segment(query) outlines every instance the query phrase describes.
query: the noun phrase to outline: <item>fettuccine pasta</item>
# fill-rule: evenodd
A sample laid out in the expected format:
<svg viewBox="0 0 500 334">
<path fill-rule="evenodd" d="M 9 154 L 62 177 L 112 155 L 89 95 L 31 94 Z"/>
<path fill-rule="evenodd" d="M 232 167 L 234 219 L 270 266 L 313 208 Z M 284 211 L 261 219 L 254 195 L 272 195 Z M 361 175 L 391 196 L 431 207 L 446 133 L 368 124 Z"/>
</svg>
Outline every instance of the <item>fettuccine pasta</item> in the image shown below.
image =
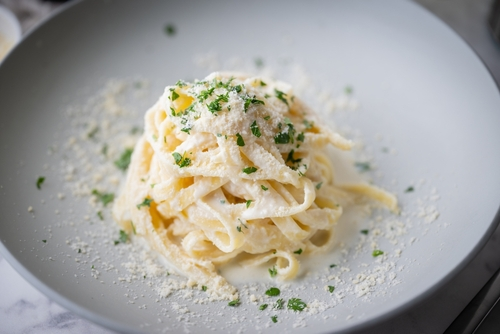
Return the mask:
<svg viewBox="0 0 500 334">
<path fill-rule="evenodd" d="M 293 279 L 299 270 L 298 251 L 303 255 L 326 252 L 334 242 L 334 227 L 342 213 L 343 207 L 356 202 L 358 197 L 365 196 L 378 200 L 392 210 L 397 210 L 397 202 L 393 195 L 368 184 L 336 185 L 332 166 L 325 149 L 330 144 L 342 150 L 350 150 L 352 142 L 329 130 L 318 120 L 313 112 L 296 97 L 289 85 L 266 78 L 250 77 L 233 73 L 213 73 L 203 80 L 192 83 L 180 81 L 174 86 L 168 86 L 156 104 L 147 111 L 145 118 L 145 132 L 134 149 L 125 185 L 113 209 L 114 217 L 124 229 L 144 238 L 172 264 L 194 283 L 204 286 L 223 298 L 233 298 L 236 291 L 217 271 L 218 266 L 238 257 L 244 265 L 257 265 L 270 262 L 271 272 L 278 279 Z"/>
</svg>

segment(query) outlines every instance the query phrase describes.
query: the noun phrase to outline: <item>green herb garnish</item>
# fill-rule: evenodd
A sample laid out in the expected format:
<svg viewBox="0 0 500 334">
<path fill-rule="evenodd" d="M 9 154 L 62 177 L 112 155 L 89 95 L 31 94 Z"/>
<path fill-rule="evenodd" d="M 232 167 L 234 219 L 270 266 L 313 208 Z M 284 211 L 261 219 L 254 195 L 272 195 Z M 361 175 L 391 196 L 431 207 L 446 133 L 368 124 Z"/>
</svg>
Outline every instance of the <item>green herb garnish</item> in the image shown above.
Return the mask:
<svg viewBox="0 0 500 334">
<path fill-rule="evenodd" d="M 287 94 L 283 92 L 276 89 L 274 89 L 275 93 L 275 96 L 282 101 L 288 106 L 288 102 L 286 98 L 284 97 L 288 95 Z"/>
<path fill-rule="evenodd" d="M 136 205 L 137 209 L 139 209 L 144 206 L 150 207 L 151 202 L 153 202 L 153 199 L 147 198 L 145 198 L 142 203 Z"/>
<path fill-rule="evenodd" d="M 44 240 L 41 241 L 44 243 L 46 243 L 48 241 L 44 239 Z"/>
<path fill-rule="evenodd" d="M 267 121 L 268 119 L 269 121 L 270 117 L 269 115 L 262 118 Z"/>
<path fill-rule="evenodd" d="M 131 156 L 133 152 L 133 149 L 127 148 L 121 155 L 119 159 L 115 161 L 114 162 L 115 166 L 123 171 L 127 170 L 128 167 L 131 161 Z"/>
<path fill-rule="evenodd" d="M 260 136 L 261 138 L 261 133 L 259 128 L 256 122 L 256 120 L 254 120 L 250 127 L 253 135 L 259 138 Z"/>
<path fill-rule="evenodd" d="M 134 225 L 132 221 L 131 220 L 131 224 L 132 230 L 134 235 L 136 235 L 136 230 Z"/>
<path fill-rule="evenodd" d="M 283 309 L 284 307 L 284 302 L 285 302 L 284 300 L 280 298 L 280 299 L 277 300 L 275 305 L 274 308 L 277 309 Z"/>
<path fill-rule="evenodd" d="M 304 118 L 303 123 L 306 129 L 310 129 L 314 126 L 314 122 L 311 121 L 311 122 L 305 119 Z"/>
<path fill-rule="evenodd" d="M 127 233 L 123 230 L 120 230 L 119 233 L 119 240 L 121 243 L 125 243 L 127 242 L 129 237 Z"/>
<path fill-rule="evenodd" d="M 98 210 L 97 215 L 100 219 L 101 220 L 105 219 L 104 218 L 102 212 L 103 211 L 99 211 Z"/>
<path fill-rule="evenodd" d="M 239 305 L 240 304 L 240 300 L 238 299 L 231 301 L 228 303 L 228 306 L 230 306 L 234 307 Z"/>
<path fill-rule="evenodd" d="M 369 232 L 369 230 L 365 229 L 363 230 L 360 231 L 360 232 L 365 235 L 367 235 Z"/>
<path fill-rule="evenodd" d="M 253 98 L 251 98 L 247 96 L 248 97 L 244 97 L 244 112 L 246 113 L 250 104 L 260 104 L 265 105 L 264 101 Z"/>
<path fill-rule="evenodd" d="M 114 200 L 114 194 L 110 193 L 100 193 L 98 190 L 94 189 L 92 191 L 92 195 L 95 195 L 99 201 L 101 201 L 104 206 L 105 206 Z"/>
<path fill-rule="evenodd" d="M 240 134 L 238 133 L 236 134 L 237 140 L 237 145 L 241 147 L 245 146 L 245 144 L 244 140 Z"/>
<path fill-rule="evenodd" d="M 345 94 L 348 95 L 352 94 L 353 90 L 354 89 L 350 86 L 346 86 L 344 89 Z"/>
<path fill-rule="evenodd" d="M 251 174 L 257 171 L 257 168 L 252 166 L 250 167 L 246 167 L 242 170 L 243 172 L 243 173 L 247 174 Z"/>
<path fill-rule="evenodd" d="M 41 190 L 39 189 L 41 189 L 41 185 L 44 183 L 45 179 L 45 177 L 42 177 L 42 176 L 38 178 L 36 184 L 37 189 Z"/>
<path fill-rule="evenodd" d="M 279 289 L 275 287 L 272 287 L 266 291 L 265 294 L 268 296 L 276 296 L 280 295 L 280 291 Z"/>
<path fill-rule="evenodd" d="M 261 185 L 261 189 L 265 191 L 266 191 L 269 189 L 263 185 Z"/>
<path fill-rule="evenodd" d="M 277 323 L 277 316 L 275 315 L 276 316 L 272 316 L 271 319 L 273 323 Z"/>
<path fill-rule="evenodd" d="M 260 58 L 256 58 L 254 59 L 255 65 L 257 68 L 261 68 L 264 64 L 262 59 Z"/>
<path fill-rule="evenodd" d="M 333 286 L 328 286 L 328 289 L 330 293 L 333 293 L 335 289 L 335 287 Z"/>
<path fill-rule="evenodd" d="M 297 298 L 291 298 L 289 301 L 288 299 L 287 308 L 292 310 L 295 311 L 303 311 L 307 306 L 301 299 Z"/>
<path fill-rule="evenodd" d="M 207 291 L 207 286 L 203 285 L 202 287 L 202 291 Z"/>
<path fill-rule="evenodd" d="M 173 101 L 175 101 L 178 97 L 179 99 L 179 94 L 174 90 L 172 90 L 171 99 Z"/>
<path fill-rule="evenodd" d="M 297 141 L 304 142 L 305 138 L 304 133 L 302 132 L 298 134 L 297 137 Z"/>
<path fill-rule="evenodd" d="M 294 251 L 294 253 L 300 255 L 301 254 L 303 250 L 301 248 L 296 251 Z"/>
<path fill-rule="evenodd" d="M 272 267 L 274 268 L 269 268 L 268 270 L 271 277 L 275 277 L 277 275 L 278 271 L 277 271 L 276 267 Z"/>
<path fill-rule="evenodd" d="M 316 185 L 316 189 L 319 190 L 321 187 L 323 183 L 324 182 L 321 182 Z"/>
<path fill-rule="evenodd" d="M 303 160 L 301 158 L 297 159 L 295 159 L 293 158 L 294 152 L 293 148 L 289 153 L 287 157 L 286 162 L 291 162 L 292 164 L 299 163 Z"/>
<path fill-rule="evenodd" d="M 280 132 L 282 133 L 278 133 L 274 138 L 275 143 L 278 144 L 286 144 L 290 142 L 290 137 L 289 133 L 285 132 Z"/>
<path fill-rule="evenodd" d="M 328 267 L 333 268 L 337 266 L 338 265 L 334 264 L 332 264 Z"/>
<path fill-rule="evenodd" d="M 254 200 L 247 200 L 246 203 L 246 208 L 250 208 L 249 207 L 253 201 Z"/>
<path fill-rule="evenodd" d="M 266 309 L 268 306 L 268 304 L 263 304 L 259 306 L 259 310 L 261 310 L 261 311 Z"/>
<path fill-rule="evenodd" d="M 191 163 L 191 159 L 185 157 L 186 152 L 185 154 L 181 156 L 179 153 L 175 152 L 171 155 L 173 156 L 175 160 L 175 164 L 179 166 L 181 168 L 189 166 Z"/>
<path fill-rule="evenodd" d="M 408 187 L 405 191 L 405 193 L 413 192 L 414 191 L 414 187 L 412 186 Z"/>
<path fill-rule="evenodd" d="M 372 169 L 369 162 L 357 162 L 356 161 L 355 166 L 358 170 L 361 173 L 366 172 Z"/>
<path fill-rule="evenodd" d="M 380 250 L 375 250 L 372 252 L 372 256 L 375 257 L 377 257 L 384 254 L 384 252 Z"/>
</svg>

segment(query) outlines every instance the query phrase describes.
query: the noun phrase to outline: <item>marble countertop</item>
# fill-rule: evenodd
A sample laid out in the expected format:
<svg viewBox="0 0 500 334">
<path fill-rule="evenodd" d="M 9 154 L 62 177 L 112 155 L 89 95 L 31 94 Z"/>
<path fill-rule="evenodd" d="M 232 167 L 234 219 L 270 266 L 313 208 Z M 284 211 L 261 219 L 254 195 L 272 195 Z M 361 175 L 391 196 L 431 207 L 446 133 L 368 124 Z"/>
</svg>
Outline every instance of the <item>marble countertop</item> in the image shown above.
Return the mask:
<svg viewBox="0 0 500 334">
<path fill-rule="evenodd" d="M 397 317 L 389 319 L 367 330 L 357 333 L 406 333 L 410 334 L 442 333 L 500 266 L 500 228 L 497 229 L 489 241 L 476 257 L 455 277 L 445 286 L 437 290 L 434 294 Z M 0 333 L 113 333 L 68 311 L 49 299 L 38 291 L 16 272 L 5 259 L 0 256 Z M 500 82 L 500 46 L 493 41 L 486 26 L 486 20 L 492 0 L 416 0 L 452 27 L 458 34 L 462 36 L 484 61 L 497 81 Z M 48 15 L 58 5 L 38 3 L 34 0 L 0 0 L 1 3 L 15 10 L 24 4 L 30 8 L 25 11 L 21 20 L 24 31 L 34 24 Z"/>
</svg>

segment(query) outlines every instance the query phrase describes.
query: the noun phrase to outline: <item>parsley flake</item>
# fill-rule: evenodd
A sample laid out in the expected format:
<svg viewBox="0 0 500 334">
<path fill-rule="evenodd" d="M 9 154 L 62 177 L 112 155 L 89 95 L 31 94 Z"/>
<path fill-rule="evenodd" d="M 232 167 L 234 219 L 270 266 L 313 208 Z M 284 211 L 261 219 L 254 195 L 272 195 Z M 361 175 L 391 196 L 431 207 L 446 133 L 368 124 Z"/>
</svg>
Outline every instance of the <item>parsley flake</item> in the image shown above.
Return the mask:
<svg viewBox="0 0 500 334">
<path fill-rule="evenodd" d="M 141 209 L 141 207 L 145 206 L 150 207 L 151 202 L 153 202 L 153 199 L 147 198 L 145 198 L 142 203 L 136 205 L 137 209 Z"/>
<path fill-rule="evenodd" d="M 262 58 L 256 58 L 254 59 L 255 65 L 258 69 L 259 68 L 263 67 L 264 64 Z"/>
<path fill-rule="evenodd" d="M 278 271 L 277 271 L 276 267 L 272 267 L 274 268 L 269 268 L 268 270 L 271 277 L 275 277 L 277 275 Z"/>
<path fill-rule="evenodd" d="M 297 141 L 304 142 L 305 138 L 304 133 L 302 132 L 298 134 L 297 137 Z"/>
<path fill-rule="evenodd" d="M 296 251 L 294 251 L 294 254 L 296 254 L 300 255 L 301 254 L 303 250 L 301 248 Z"/>
<path fill-rule="evenodd" d="M 272 316 L 271 319 L 273 323 L 277 323 L 277 316 L 275 315 L 276 316 Z"/>
<path fill-rule="evenodd" d="M 257 168 L 252 166 L 250 167 L 246 167 L 242 170 L 243 172 L 243 173 L 247 174 L 251 174 L 257 171 Z"/>
<path fill-rule="evenodd" d="M 254 200 L 247 200 L 246 203 L 246 208 L 249 208 L 251 204 L 253 201 Z"/>
<path fill-rule="evenodd" d="M 408 187 L 405 191 L 405 193 L 413 192 L 414 191 L 414 187 L 412 186 Z"/>
<path fill-rule="evenodd" d="M 365 229 L 363 230 L 362 230 L 359 232 L 363 234 L 366 235 L 369 233 L 369 230 Z"/>
<path fill-rule="evenodd" d="M 288 102 L 286 98 L 284 97 L 288 95 L 287 94 L 283 92 L 276 89 L 274 89 L 275 95 L 275 96 L 283 102 L 288 106 Z"/>
<path fill-rule="evenodd" d="M 127 242 L 129 237 L 127 233 L 123 230 L 120 230 L 119 233 L 119 240 L 121 243 L 125 243 Z"/>
<path fill-rule="evenodd" d="M 103 211 L 99 211 L 98 210 L 97 215 L 101 221 L 102 220 L 104 219 L 102 212 Z"/>
<path fill-rule="evenodd" d="M 39 177 L 37 180 L 36 185 L 37 189 L 41 190 L 39 189 L 41 189 L 41 185 L 44 183 L 45 179 L 45 177 Z"/>
<path fill-rule="evenodd" d="M 366 172 L 372 169 L 369 162 L 357 162 L 356 161 L 355 166 L 358 170 L 361 173 Z"/>
<path fill-rule="evenodd" d="M 301 312 L 302 311 L 307 307 L 306 303 L 304 303 L 301 299 L 297 298 L 291 298 L 289 301 L 288 299 L 287 308 L 292 310 Z"/>
<path fill-rule="evenodd" d="M 335 287 L 333 286 L 328 286 L 328 289 L 330 293 L 333 293 L 335 289 Z"/>
<path fill-rule="evenodd" d="M 189 166 L 191 163 L 191 159 L 185 157 L 186 152 L 185 154 L 181 156 L 179 153 L 175 152 L 171 155 L 173 156 L 175 160 L 175 164 L 179 166 L 181 168 Z"/>
<path fill-rule="evenodd" d="M 173 89 L 171 96 L 171 100 L 174 101 L 178 98 L 179 98 L 179 94 L 174 90 Z"/>
<path fill-rule="evenodd" d="M 266 291 L 265 294 L 268 296 L 276 296 L 280 295 L 280 291 L 279 289 L 275 287 L 272 287 Z"/>
<path fill-rule="evenodd" d="M 347 95 L 351 95 L 353 91 L 353 88 L 350 86 L 346 86 L 344 89 L 345 94 Z"/>
<path fill-rule="evenodd" d="M 285 302 L 284 300 L 280 298 L 280 299 L 277 300 L 275 305 L 274 308 L 277 309 L 283 309 L 284 307 L 284 302 Z"/>
<path fill-rule="evenodd" d="M 112 193 L 100 193 L 98 190 L 94 189 L 92 191 L 92 195 L 95 195 L 99 201 L 101 201 L 104 206 L 105 206 L 114 200 L 114 194 Z"/>
<path fill-rule="evenodd" d="M 133 149 L 127 148 L 121 155 L 119 159 L 115 161 L 114 162 L 115 166 L 123 171 L 127 170 L 128 167 L 131 161 L 131 156 L 133 152 Z"/>
<path fill-rule="evenodd" d="M 314 122 L 306 120 L 305 118 L 303 121 L 303 123 L 306 129 L 310 129 L 314 126 Z"/>
<path fill-rule="evenodd" d="M 261 138 L 261 133 L 259 128 L 256 122 L 256 120 L 254 120 L 250 127 L 251 130 L 253 135 L 259 138 L 260 136 Z"/>
<path fill-rule="evenodd" d="M 207 286 L 203 285 L 202 287 L 202 291 L 207 291 Z"/>
<path fill-rule="evenodd" d="M 384 252 L 380 250 L 375 250 L 372 252 L 372 256 L 375 257 L 377 257 L 384 254 Z"/>
<path fill-rule="evenodd" d="M 316 189 L 319 190 L 321 187 L 323 183 L 324 182 L 321 182 L 316 185 Z"/>
<path fill-rule="evenodd" d="M 278 133 L 274 138 L 275 143 L 278 144 L 286 144 L 290 142 L 290 137 L 289 133 L 285 132 L 280 132 L 282 133 Z"/>
<path fill-rule="evenodd" d="M 268 116 L 263 117 L 263 119 L 267 121 L 268 120 L 272 117 L 268 115 Z"/>
<path fill-rule="evenodd" d="M 269 190 L 268 189 L 268 187 L 266 187 L 263 185 L 261 185 L 261 189 L 265 191 Z"/>
<path fill-rule="evenodd" d="M 245 144 L 244 140 L 240 134 L 238 133 L 236 134 L 237 140 L 237 145 L 241 147 L 245 146 Z"/>
<path fill-rule="evenodd" d="M 44 240 L 41 241 L 44 243 L 46 243 L 48 241 L 44 239 Z"/>
<path fill-rule="evenodd" d="M 260 82 L 260 86 L 267 86 L 267 84 L 261 80 Z"/>
<path fill-rule="evenodd" d="M 328 267 L 333 268 L 337 266 L 338 265 L 334 264 L 332 264 Z"/>
<path fill-rule="evenodd" d="M 240 304 L 240 300 L 239 299 L 235 299 L 235 300 L 229 302 L 228 305 L 229 306 L 230 306 L 234 307 L 239 305 Z"/>
<path fill-rule="evenodd" d="M 261 310 L 261 311 L 266 309 L 268 306 L 268 304 L 263 304 L 259 306 L 259 310 Z"/>
</svg>

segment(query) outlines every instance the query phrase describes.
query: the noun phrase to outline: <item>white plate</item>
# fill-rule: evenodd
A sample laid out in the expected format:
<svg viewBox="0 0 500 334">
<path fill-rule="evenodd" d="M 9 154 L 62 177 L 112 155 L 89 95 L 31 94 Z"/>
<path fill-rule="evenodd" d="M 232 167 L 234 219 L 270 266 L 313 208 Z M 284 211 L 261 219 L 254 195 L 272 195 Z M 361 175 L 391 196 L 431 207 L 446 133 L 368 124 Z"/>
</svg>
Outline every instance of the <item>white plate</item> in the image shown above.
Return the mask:
<svg viewBox="0 0 500 334">
<path fill-rule="evenodd" d="M 0 185 L 2 221 L 0 232 L 2 254 L 30 283 L 66 308 L 104 326 L 123 332 L 147 331 L 151 332 L 188 327 L 194 332 L 203 332 L 209 320 L 212 327 L 234 332 L 239 328 L 252 333 L 261 323 L 263 332 L 294 330 L 308 333 L 366 328 L 375 322 L 396 315 L 446 282 L 469 261 L 493 231 L 500 198 L 499 149 L 500 99 L 497 87 L 486 69 L 474 53 L 445 25 L 417 5 L 404 1 L 323 1 L 313 2 L 265 1 L 239 2 L 99 1 L 77 2 L 35 30 L 9 55 L 0 68 L 0 155 L 2 160 Z M 64 140 L 60 134 L 70 125 L 60 116 L 67 106 L 82 104 L 103 85 L 107 78 L 143 77 L 151 80 L 152 104 L 164 86 L 181 78 L 202 78 L 208 72 L 193 65 L 193 57 L 215 51 L 223 61 L 237 56 L 248 62 L 259 56 L 279 73 L 287 72 L 285 62 L 303 65 L 318 86 L 337 92 L 346 84 L 352 85 L 362 108 L 340 117 L 340 121 L 360 130 L 372 150 L 382 175 L 375 182 L 398 194 L 403 208 L 411 210 L 417 197 L 430 195 L 433 187 L 438 188 L 440 217 L 434 222 L 427 224 L 416 218 L 397 242 L 406 244 L 400 259 L 388 254 L 401 270 L 397 272 L 398 286 L 377 285 L 367 300 L 348 295 L 338 305 L 314 316 L 284 313 L 281 322 L 274 324 L 246 299 L 239 308 L 229 308 L 221 304 L 190 306 L 190 323 L 177 319 L 180 315 L 169 307 L 169 299 L 157 303 L 155 294 L 144 284 L 133 284 L 130 290 L 113 283 L 120 274 L 105 271 L 97 281 L 75 261 L 66 257 L 70 250 L 65 241 L 95 227 L 83 225 L 76 227 L 64 223 L 86 214 L 86 202 L 67 196 L 63 202 L 55 194 L 66 191 L 58 167 L 65 152 L 47 156 L 49 147 Z M 126 256 L 109 252 L 105 246 L 94 245 L 102 259 L 119 265 Z M 422 179 L 428 180 L 414 194 L 404 194 L 405 187 Z M 174 23 L 178 32 L 169 38 L 163 31 L 167 23 Z M 361 270 L 359 265 L 370 257 L 353 260 L 351 277 Z M 35 188 L 36 178 L 42 174 L 48 178 L 41 191 Z M 396 156 L 380 153 L 384 144 L 398 151 Z M 137 303 L 131 305 L 125 293 L 138 295 Z M 307 327 L 292 328 L 302 317 Z M 306 291 L 300 297 L 305 300 L 316 293 Z M 377 133 L 386 138 L 380 143 L 374 140 Z M 26 210 L 30 205 L 35 209 L 35 218 Z"/>
</svg>

